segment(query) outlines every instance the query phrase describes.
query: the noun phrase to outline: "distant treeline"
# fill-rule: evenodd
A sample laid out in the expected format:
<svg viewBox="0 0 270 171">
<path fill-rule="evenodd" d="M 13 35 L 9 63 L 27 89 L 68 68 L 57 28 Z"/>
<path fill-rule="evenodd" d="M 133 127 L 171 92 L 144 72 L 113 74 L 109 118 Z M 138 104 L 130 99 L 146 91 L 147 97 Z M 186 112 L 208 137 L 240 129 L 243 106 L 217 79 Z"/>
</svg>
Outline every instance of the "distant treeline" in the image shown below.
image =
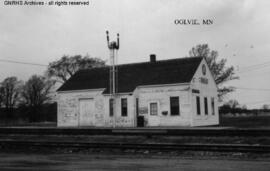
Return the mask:
<svg viewBox="0 0 270 171">
<path fill-rule="evenodd" d="M 34 109 L 34 108 L 23 105 L 8 111 L 7 110 L 6 108 L 0 108 L 0 123 L 2 124 L 15 123 L 22 123 L 41 122 L 56 122 L 57 118 L 57 103 L 48 103 L 44 104 L 38 108 Z"/>
<path fill-rule="evenodd" d="M 222 105 L 224 106 L 219 107 L 219 113 L 224 115 L 229 114 L 251 114 L 249 115 L 253 114 L 257 115 L 263 113 L 270 113 L 270 109 L 247 109 L 238 107 L 234 108 L 231 108 L 231 107 L 227 105 Z"/>
</svg>

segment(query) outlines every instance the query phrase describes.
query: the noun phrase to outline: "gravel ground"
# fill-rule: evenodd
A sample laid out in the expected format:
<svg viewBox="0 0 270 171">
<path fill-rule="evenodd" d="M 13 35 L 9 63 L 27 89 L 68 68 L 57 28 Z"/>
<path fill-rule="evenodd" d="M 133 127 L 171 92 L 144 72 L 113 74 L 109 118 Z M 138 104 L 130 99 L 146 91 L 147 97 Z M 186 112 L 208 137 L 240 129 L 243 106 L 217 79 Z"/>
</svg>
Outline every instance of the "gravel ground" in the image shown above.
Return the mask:
<svg viewBox="0 0 270 171">
<path fill-rule="evenodd" d="M 60 147 L 62 148 L 52 147 L 36 147 L 30 146 L 26 147 L 12 146 L 6 145 L 4 146 L 0 146 L 0 152 L 7 153 L 12 153 L 23 154 L 27 153 L 40 154 L 48 155 L 53 154 L 80 154 L 87 155 L 98 154 L 102 154 L 107 155 L 107 154 L 127 155 L 138 156 L 142 155 L 151 156 L 160 156 L 158 157 L 166 156 L 170 156 L 197 159 L 204 159 L 205 157 L 209 158 L 230 159 L 238 159 L 243 160 L 241 159 L 258 160 L 270 160 L 270 153 L 252 153 L 230 152 L 221 152 L 199 151 L 175 151 L 169 150 L 171 151 L 159 150 L 147 150 L 143 149 L 139 150 L 131 149 L 111 149 L 105 148 L 107 149 L 99 148 L 66 148 Z"/>
<path fill-rule="evenodd" d="M 48 135 L 44 136 L 36 135 L 0 135 L 0 140 L 29 140 L 64 141 L 68 141 L 103 142 L 114 142 L 137 143 L 202 143 L 214 143 L 227 144 L 225 143 L 234 144 L 255 144 L 270 145 L 270 137 L 190 137 L 186 136 L 182 137 L 176 136 L 154 136 L 150 137 L 142 136 L 103 136 L 105 135 L 97 136 L 99 135 L 91 136 L 70 136 Z M 205 157 L 224 159 L 270 159 L 270 154 L 242 153 L 232 153 L 226 152 L 222 153 L 218 152 L 209 152 L 205 151 L 200 152 L 188 151 L 165 151 L 151 150 L 153 151 L 145 150 L 126 150 L 104 149 L 89 149 L 67 148 L 53 148 L 24 147 L 4 146 L 0 146 L 0 152 L 13 153 L 21 153 L 23 154 L 27 152 L 37 154 L 81 154 L 85 155 L 94 154 L 116 154 L 123 155 L 127 154 L 136 155 L 149 155 L 162 156 L 167 155 L 171 156 L 192 158 L 201 159 Z"/>
<path fill-rule="evenodd" d="M 186 143 L 203 143 L 226 144 L 251 144 L 270 145 L 270 137 L 265 136 L 261 137 L 227 137 L 229 136 L 221 137 L 209 137 L 187 136 L 150 136 L 152 137 L 146 136 L 121 136 L 99 135 L 93 135 L 89 136 L 83 135 L 76 136 L 66 135 L 46 135 L 42 136 L 38 135 L 0 135 L 0 140 L 37 140 L 60 141 L 74 141 L 97 142 L 114 142 L 137 143 L 177 143 L 181 144 Z"/>
<path fill-rule="evenodd" d="M 170 155 L 161 155 L 140 154 L 135 155 L 130 153 L 121 155 L 108 153 L 101 153 L 81 154 L 77 153 L 73 154 L 62 154 L 58 153 L 50 154 L 40 154 L 25 152 L 27 153 L 10 153 L 0 152 L 0 170 L 15 171 L 38 171 L 78 171 L 99 170 L 135 171 L 164 170 L 169 171 L 173 170 L 202 171 L 219 171 L 217 170 L 226 171 L 245 171 L 249 170 L 264 171 L 268 171 L 270 168 L 270 160 L 258 160 L 228 159 L 213 157 L 202 156 L 201 158 L 193 157 L 188 158 Z"/>
</svg>

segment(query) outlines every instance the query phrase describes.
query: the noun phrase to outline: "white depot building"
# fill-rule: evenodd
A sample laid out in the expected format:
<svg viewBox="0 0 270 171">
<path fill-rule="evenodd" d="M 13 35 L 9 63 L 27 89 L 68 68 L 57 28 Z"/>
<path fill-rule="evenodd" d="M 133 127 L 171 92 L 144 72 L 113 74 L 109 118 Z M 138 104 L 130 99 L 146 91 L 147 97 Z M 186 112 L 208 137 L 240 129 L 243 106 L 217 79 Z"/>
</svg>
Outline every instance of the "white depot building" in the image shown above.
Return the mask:
<svg viewBox="0 0 270 171">
<path fill-rule="evenodd" d="M 57 125 L 60 127 L 66 126 L 71 127 L 85 126 L 104 127 L 145 127 L 196 126 L 215 125 L 219 124 L 217 86 L 206 62 L 204 58 L 200 57 L 179 58 L 175 59 L 156 61 L 155 55 L 150 55 L 150 62 L 119 65 L 117 67 L 116 95 L 112 97 L 110 93 L 110 67 L 97 68 L 86 70 L 80 70 L 74 75 L 58 89 L 58 108 Z"/>
</svg>

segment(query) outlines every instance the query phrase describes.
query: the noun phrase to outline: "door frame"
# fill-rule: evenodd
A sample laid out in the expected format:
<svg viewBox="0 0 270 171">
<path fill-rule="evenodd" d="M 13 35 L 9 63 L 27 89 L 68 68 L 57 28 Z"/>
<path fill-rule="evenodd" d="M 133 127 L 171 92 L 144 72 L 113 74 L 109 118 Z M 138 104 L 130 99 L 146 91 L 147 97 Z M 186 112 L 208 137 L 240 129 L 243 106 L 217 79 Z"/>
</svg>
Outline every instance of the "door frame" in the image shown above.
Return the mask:
<svg viewBox="0 0 270 171">
<path fill-rule="evenodd" d="M 80 102 L 82 100 L 93 100 L 93 104 L 94 102 L 94 98 L 79 98 L 78 101 L 78 109 L 79 107 L 78 112 L 78 119 L 77 117 L 78 121 L 78 127 L 81 127 L 82 126 L 80 122 L 81 115 Z M 92 110 L 95 111 L 95 108 Z M 93 106 L 95 106 L 94 104 Z M 91 126 L 90 124 L 89 126 Z"/>
<path fill-rule="evenodd" d="M 139 110 L 139 98 L 136 97 L 135 100 L 135 120 L 134 118 L 135 122 L 134 125 L 135 127 L 139 127 L 138 124 Z"/>
<path fill-rule="evenodd" d="M 148 110 L 149 108 L 148 113 L 148 125 L 151 126 L 153 126 L 149 123 L 152 123 L 150 122 L 151 118 L 154 118 L 158 120 L 158 124 L 156 125 L 152 125 L 155 126 L 161 125 L 160 124 L 160 105 L 159 101 L 155 100 L 151 101 L 149 101 L 148 104 Z M 150 105 L 152 103 L 156 103 L 157 105 L 157 115 L 151 115 L 151 111 L 149 110 L 151 110 Z"/>
</svg>

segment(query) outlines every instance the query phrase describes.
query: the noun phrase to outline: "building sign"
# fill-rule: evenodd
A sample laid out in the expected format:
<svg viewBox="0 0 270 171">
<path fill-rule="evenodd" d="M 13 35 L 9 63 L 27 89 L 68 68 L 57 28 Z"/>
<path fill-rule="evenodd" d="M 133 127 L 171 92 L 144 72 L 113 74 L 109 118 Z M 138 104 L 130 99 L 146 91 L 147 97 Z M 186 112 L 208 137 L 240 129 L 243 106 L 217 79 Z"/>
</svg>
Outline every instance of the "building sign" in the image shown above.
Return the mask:
<svg viewBox="0 0 270 171">
<path fill-rule="evenodd" d="M 203 77 L 201 77 L 200 80 L 201 83 L 204 84 L 208 84 L 208 79 Z"/>
<path fill-rule="evenodd" d="M 166 116 L 167 114 L 168 116 L 168 111 L 162 111 L 162 115 Z"/>
<path fill-rule="evenodd" d="M 200 91 L 196 89 L 192 89 L 192 93 L 198 93 L 199 95 Z"/>
<path fill-rule="evenodd" d="M 148 112 L 148 108 L 146 107 L 142 107 L 140 108 L 139 109 L 139 114 L 147 114 Z"/>
<path fill-rule="evenodd" d="M 204 63 L 202 66 L 202 71 L 203 75 L 206 75 L 206 67 Z"/>
</svg>

